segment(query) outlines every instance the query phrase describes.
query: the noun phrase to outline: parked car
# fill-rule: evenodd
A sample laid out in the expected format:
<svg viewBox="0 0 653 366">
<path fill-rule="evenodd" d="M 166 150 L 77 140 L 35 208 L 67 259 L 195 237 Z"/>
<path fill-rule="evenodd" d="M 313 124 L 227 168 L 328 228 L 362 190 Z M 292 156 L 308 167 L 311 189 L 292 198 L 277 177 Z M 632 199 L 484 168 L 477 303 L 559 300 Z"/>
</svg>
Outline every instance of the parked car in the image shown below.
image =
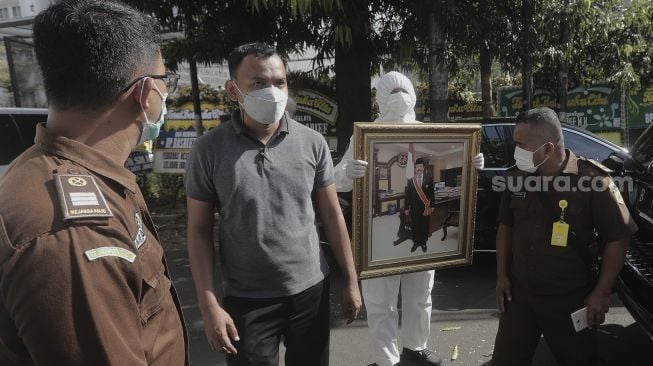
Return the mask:
<svg viewBox="0 0 653 366">
<path fill-rule="evenodd" d="M 0 108 L 0 176 L 13 159 L 14 159 L 33 144 L 36 130 L 36 124 L 47 121 L 47 109 L 43 108 Z M 129 170 L 138 175 L 144 175 L 152 170 L 152 162 L 153 156 L 152 152 L 148 151 L 137 150 L 131 153 L 125 165 Z"/>
<path fill-rule="evenodd" d="M 43 108 L 0 108 L 0 176 L 9 163 L 34 143 L 36 123 L 45 122 L 47 118 L 47 109 Z"/>
<path fill-rule="evenodd" d="M 622 302 L 637 321 L 653 339 L 653 130 L 650 126 L 640 137 L 633 146 L 629 155 L 624 159 L 616 158 L 612 160 L 622 163 L 617 167 L 619 177 L 623 179 L 628 178 L 632 179 L 632 185 L 622 184 L 622 194 L 629 208 L 631 214 L 638 224 L 639 230 L 632 239 L 626 257 L 625 265 L 617 284 L 617 291 Z"/>
</svg>

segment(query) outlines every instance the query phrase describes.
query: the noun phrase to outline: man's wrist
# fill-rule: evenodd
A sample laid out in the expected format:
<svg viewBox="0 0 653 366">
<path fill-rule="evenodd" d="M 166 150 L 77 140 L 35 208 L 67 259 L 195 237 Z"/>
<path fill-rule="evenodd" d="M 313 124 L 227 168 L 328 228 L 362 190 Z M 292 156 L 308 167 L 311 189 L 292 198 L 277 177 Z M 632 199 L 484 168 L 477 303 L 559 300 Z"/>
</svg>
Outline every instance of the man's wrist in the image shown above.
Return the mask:
<svg viewBox="0 0 653 366">
<path fill-rule="evenodd" d="M 603 296 L 610 296 L 612 292 L 612 288 L 614 287 L 605 285 L 599 283 L 599 284 L 596 285 L 593 291 L 594 292 Z"/>
<path fill-rule="evenodd" d="M 497 272 L 497 277 L 500 278 L 508 277 L 508 271 L 505 269 L 498 269 Z"/>
<path fill-rule="evenodd" d="M 358 285 L 358 278 L 356 274 L 354 273 L 348 273 L 350 274 L 345 274 L 343 280 L 344 278 L 344 283 L 348 286 Z"/>
</svg>

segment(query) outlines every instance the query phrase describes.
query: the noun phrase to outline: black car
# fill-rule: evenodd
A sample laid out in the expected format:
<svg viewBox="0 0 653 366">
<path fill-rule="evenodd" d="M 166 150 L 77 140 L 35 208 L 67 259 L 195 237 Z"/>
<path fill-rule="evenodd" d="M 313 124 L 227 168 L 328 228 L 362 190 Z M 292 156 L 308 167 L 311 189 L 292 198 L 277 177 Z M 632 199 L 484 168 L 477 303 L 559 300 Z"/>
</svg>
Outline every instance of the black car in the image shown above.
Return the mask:
<svg viewBox="0 0 653 366">
<path fill-rule="evenodd" d="M 0 176 L 9 163 L 34 143 L 35 129 L 37 123 L 46 121 L 47 117 L 47 109 L 35 108 L 0 108 Z"/>
<path fill-rule="evenodd" d="M 624 159 L 612 159 L 621 163 L 617 170 L 621 179 L 631 179 L 632 184 L 622 184 L 622 193 L 632 216 L 639 226 L 639 230 L 632 239 L 626 257 L 625 265 L 617 284 L 617 290 L 620 298 L 629 311 L 653 339 L 653 130 L 650 126 L 640 137 L 633 146 L 629 155 Z"/>
</svg>

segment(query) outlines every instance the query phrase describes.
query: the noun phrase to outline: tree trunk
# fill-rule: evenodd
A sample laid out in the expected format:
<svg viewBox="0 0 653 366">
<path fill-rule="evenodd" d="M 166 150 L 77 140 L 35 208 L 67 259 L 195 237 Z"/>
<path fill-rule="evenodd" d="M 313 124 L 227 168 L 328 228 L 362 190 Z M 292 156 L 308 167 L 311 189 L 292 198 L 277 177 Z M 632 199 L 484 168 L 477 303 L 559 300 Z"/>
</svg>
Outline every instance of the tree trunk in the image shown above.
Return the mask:
<svg viewBox="0 0 653 366">
<path fill-rule="evenodd" d="M 563 10 L 560 27 L 561 46 L 563 54 L 560 64 L 558 79 L 558 101 L 557 105 L 558 109 L 558 115 L 561 122 L 566 122 L 567 120 L 566 116 L 567 102 L 568 74 L 568 70 L 569 66 L 567 57 L 569 33 L 569 25 L 567 11 L 569 4 L 569 0 L 562 0 L 563 4 Z"/>
<path fill-rule="evenodd" d="M 533 90 L 532 67 L 533 60 L 532 59 L 531 39 L 533 23 L 533 5 L 531 0 L 522 0 L 522 25 L 523 29 L 522 40 L 523 44 L 522 49 L 524 53 L 522 58 L 523 62 L 522 68 L 523 98 L 523 110 L 527 110 L 532 108 Z"/>
<path fill-rule="evenodd" d="M 445 62 L 444 56 L 445 48 L 445 35 L 443 31 L 441 21 L 444 10 L 445 1 L 433 1 L 430 10 L 428 27 L 429 39 L 429 92 L 430 120 L 433 122 L 448 122 L 448 68 Z"/>
<path fill-rule="evenodd" d="M 481 81 L 482 97 L 483 119 L 489 119 L 493 116 L 494 112 L 492 98 L 491 68 L 491 55 L 486 43 L 482 42 L 479 49 L 480 53 L 479 64 L 480 62 Z"/>
<path fill-rule="evenodd" d="M 335 45 L 335 69 L 336 97 L 338 104 L 337 134 L 338 140 L 338 152 L 340 156 L 345 152 L 353 132 L 353 122 L 370 122 L 372 106 L 371 95 L 371 76 L 372 46 L 368 38 L 367 31 L 371 18 L 367 6 L 355 8 L 355 2 L 343 2 L 346 14 L 356 14 L 357 19 L 350 19 L 349 24 L 351 31 L 351 43 L 347 45 Z"/>
<path fill-rule="evenodd" d="M 194 127 L 198 137 L 204 134 L 204 130 L 202 122 L 201 109 L 201 105 L 199 87 L 197 72 L 197 67 L 195 59 L 191 57 L 188 62 L 189 62 L 189 68 L 191 83 L 191 94 L 193 102 L 194 112 Z"/>
</svg>

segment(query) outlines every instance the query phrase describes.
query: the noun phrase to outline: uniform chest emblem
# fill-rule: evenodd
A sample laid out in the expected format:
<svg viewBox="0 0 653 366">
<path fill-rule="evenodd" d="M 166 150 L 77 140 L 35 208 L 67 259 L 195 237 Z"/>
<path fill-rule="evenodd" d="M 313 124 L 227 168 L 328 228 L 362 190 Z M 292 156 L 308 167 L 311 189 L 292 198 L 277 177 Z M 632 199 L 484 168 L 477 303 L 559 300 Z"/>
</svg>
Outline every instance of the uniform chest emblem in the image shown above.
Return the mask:
<svg viewBox="0 0 653 366">
<path fill-rule="evenodd" d="M 136 212 L 135 217 L 135 221 L 137 226 L 137 230 L 136 235 L 133 241 L 136 248 L 137 249 L 138 249 L 146 242 L 147 238 L 147 237 L 144 230 L 143 229 L 143 221 L 140 214 Z"/>
</svg>

